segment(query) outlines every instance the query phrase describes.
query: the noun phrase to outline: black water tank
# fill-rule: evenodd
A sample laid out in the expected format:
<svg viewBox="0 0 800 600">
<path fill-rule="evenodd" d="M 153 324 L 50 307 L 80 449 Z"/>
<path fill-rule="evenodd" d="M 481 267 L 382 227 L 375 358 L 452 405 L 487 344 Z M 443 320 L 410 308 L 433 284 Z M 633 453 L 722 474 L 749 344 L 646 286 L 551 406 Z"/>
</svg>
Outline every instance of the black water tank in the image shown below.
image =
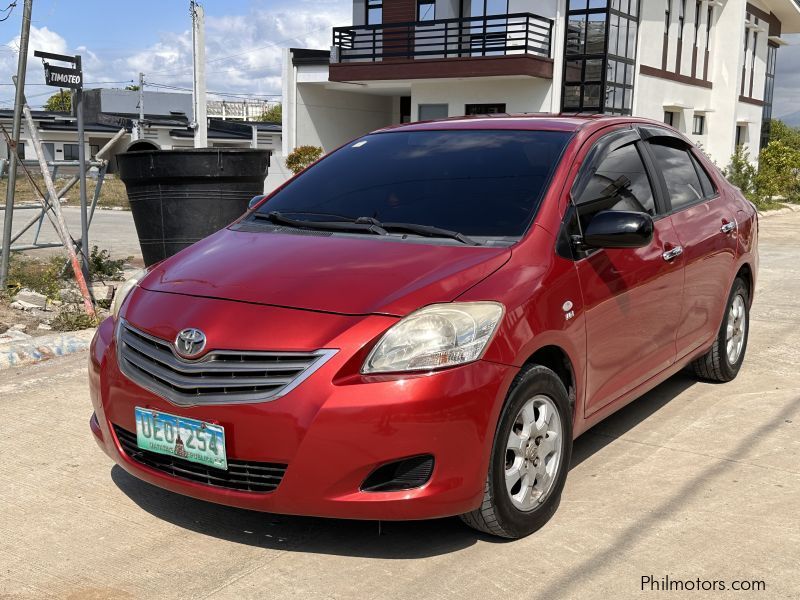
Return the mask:
<svg viewBox="0 0 800 600">
<path fill-rule="evenodd" d="M 252 197 L 262 192 L 269 165 L 270 152 L 266 150 L 218 148 L 201 149 L 149 150 L 122 153 L 117 155 L 120 178 L 125 184 L 145 264 L 149 266 L 174 254 L 231 223 L 245 212 Z"/>
</svg>

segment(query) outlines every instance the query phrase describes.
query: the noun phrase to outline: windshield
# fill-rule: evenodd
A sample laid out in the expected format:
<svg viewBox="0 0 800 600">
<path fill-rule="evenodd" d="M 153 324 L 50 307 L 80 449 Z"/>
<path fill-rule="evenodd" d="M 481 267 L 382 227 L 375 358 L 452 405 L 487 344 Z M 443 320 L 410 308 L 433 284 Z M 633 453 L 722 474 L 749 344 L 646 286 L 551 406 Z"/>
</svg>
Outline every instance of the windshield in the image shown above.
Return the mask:
<svg viewBox="0 0 800 600">
<path fill-rule="evenodd" d="M 313 221 L 330 221 L 366 217 L 380 221 L 431 226 L 477 238 L 519 238 L 524 234 L 537 208 L 570 134 L 563 132 L 500 130 L 439 130 L 435 131 L 393 132 L 368 135 L 340 149 L 303 173 L 259 208 L 261 214 L 276 212 L 292 218 Z"/>
</svg>

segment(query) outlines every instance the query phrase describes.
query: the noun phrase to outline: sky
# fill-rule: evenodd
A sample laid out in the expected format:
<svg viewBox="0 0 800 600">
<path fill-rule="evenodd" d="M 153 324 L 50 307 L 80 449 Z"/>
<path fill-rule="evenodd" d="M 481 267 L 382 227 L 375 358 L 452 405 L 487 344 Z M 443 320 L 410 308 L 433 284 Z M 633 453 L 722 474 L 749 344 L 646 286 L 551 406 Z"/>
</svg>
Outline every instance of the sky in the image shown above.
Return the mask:
<svg viewBox="0 0 800 600">
<path fill-rule="evenodd" d="M 192 81 L 189 0 L 34 0 L 26 91 L 31 106 L 40 106 L 55 89 L 44 86 L 41 60 L 31 57 L 35 49 L 67 54 L 82 54 L 86 87 L 122 87 L 137 80 L 139 71 L 144 72 L 146 82 L 190 88 Z M 351 24 L 352 0 L 206 0 L 201 2 L 206 12 L 207 89 L 211 92 L 225 92 L 230 100 L 242 95 L 278 100 L 281 92 L 281 48 L 291 46 L 328 49 L 331 42 L 331 26 Z M 784 37 L 792 44 L 779 50 L 773 115 L 777 117 L 800 111 L 800 35 Z M 23 0 L 18 0 L 8 20 L 0 22 L 0 107 L 13 107 L 12 75 L 16 73 L 19 35 Z M 0 10 L 12 0 L 0 0 Z"/>
</svg>

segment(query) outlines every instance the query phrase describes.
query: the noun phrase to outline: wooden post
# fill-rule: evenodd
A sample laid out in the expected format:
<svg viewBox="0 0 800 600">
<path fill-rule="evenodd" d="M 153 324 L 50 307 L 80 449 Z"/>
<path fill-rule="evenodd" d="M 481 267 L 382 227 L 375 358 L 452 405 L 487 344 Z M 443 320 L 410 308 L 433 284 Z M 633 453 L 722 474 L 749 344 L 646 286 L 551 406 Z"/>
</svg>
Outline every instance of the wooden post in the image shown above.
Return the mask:
<svg viewBox="0 0 800 600">
<path fill-rule="evenodd" d="M 23 107 L 27 126 L 39 163 L 42 174 L 50 199 L 51 207 L 56 216 L 56 230 L 67 253 L 82 296 L 86 313 L 93 318 L 97 318 L 87 284 L 80 264 L 61 210 L 59 199 L 49 170 L 37 128 L 27 103 Z M 46 206 L 46 200 L 42 198 L 42 203 Z"/>
</svg>

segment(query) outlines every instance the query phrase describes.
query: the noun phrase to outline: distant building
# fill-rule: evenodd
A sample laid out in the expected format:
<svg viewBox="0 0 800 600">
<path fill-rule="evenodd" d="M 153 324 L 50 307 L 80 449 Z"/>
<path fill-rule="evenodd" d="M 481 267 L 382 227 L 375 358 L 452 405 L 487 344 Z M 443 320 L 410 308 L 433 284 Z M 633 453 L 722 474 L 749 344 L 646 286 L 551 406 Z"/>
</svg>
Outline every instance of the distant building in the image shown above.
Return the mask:
<svg viewBox="0 0 800 600">
<path fill-rule="evenodd" d="M 141 139 L 137 137 L 137 124 L 139 117 L 139 91 L 108 89 L 92 89 L 84 93 L 85 145 L 86 156 L 92 158 L 123 127 L 126 134 L 116 143 L 108 157 L 110 161 L 110 171 L 115 172 L 115 154 L 131 149 L 168 149 L 193 147 L 194 130 L 190 126 L 192 119 L 192 101 L 190 93 L 144 92 L 145 115 Z M 208 118 L 208 147 L 244 148 L 258 147 L 280 155 L 281 143 L 281 124 L 243 120 L 232 121 Z M 78 159 L 77 122 L 70 113 L 45 111 L 31 111 L 40 135 L 48 161 L 73 161 Z M 18 151 L 24 160 L 37 161 L 26 125 L 23 121 Z M 271 175 L 264 188 L 271 189 L 284 180 L 285 166 L 281 163 L 271 168 Z M 0 120 L 10 131 L 13 114 L 12 109 L 1 109 Z M 0 158 L 9 158 L 7 144 L 0 144 Z M 271 160 L 274 165 L 279 159 L 274 155 Z"/>
</svg>

